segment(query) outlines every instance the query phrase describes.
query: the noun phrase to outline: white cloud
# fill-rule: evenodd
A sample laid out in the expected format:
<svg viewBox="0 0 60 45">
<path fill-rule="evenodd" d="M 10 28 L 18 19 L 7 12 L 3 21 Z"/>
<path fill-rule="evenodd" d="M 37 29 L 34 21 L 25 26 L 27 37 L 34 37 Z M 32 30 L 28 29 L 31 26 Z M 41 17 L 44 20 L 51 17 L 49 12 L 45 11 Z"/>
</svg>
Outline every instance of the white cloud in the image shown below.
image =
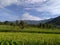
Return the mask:
<svg viewBox="0 0 60 45">
<path fill-rule="evenodd" d="M 42 3 L 39 3 L 40 2 L 40 0 L 36 0 L 36 2 L 35 2 L 35 0 L 34 1 L 32 1 L 35 4 L 29 7 L 27 6 L 27 8 L 25 8 L 27 10 L 35 9 L 36 11 L 39 11 L 39 12 L 46 12 L 47 11 L 47 12 L 50 12 L 52 15 L 59 15 L 60 14 L 60 0 L 46 0 L 44 1 L 42 0 Z M 37 3 L 36 5 L 35 3 Z M 38 3 L 37 2 L 38 2 Z M 35 7 L 34 7 L 35 6 Z"/>
<path fill-rule="evenodd" d="M 49 0 L 49 1 L 45 3 L 47 4 L 44 4 L 40 7 L 36 8 L 36 10 L 41 12 L 42 11 L 46 11 L 52 13 L 53 15 L 60 14 L 60 0 Z"/>
<path fill-rule="evenodd" d="M 3 1 L 5 0 L 0 0 L 0 7 L 3 6 L 4 7 L 12 4 L 23 5 L 33 4 L 37 3 L 41 3 L 47 0 L 7 0 Z"/>
<path fill-rule="evenodd" d="M 60 0 L 7 0 L 3 1 L 5 0 L 0 0 L 0 7 L 3 7 L 8 6 L 12 4 L 15 4 L 25 6 L 23 7 L 27 10 L 35 9 L 37 11 L 41 12 L 45 12 L 45 11 L 49 12 L 53 15 L 54 15 L 58 14 L 56 15 L 60 14 Z M 23 19 L 29 19 L 30 21 L 30 19 L 33 20 L 31 19 L 36 20 L 42 20 L 38 17 L 33 16 L 28 13 L 24 13 L 26 14 L 23 14 Z M 29 5 L 32 4 L 34 5 Z M 35 7 L 34 8 L 34 6 L 35 6 Z M 28 8 L 25 8 L 26 7 Z M 11 11 L 10 10 L 10 12 L 11 12 Z M 26 17 L 27 17 L 28 18 L 26 18 Z"/>
<path fill-rule="evenodd" d="M 41 11 L 48 11 L 48 12 L 51 12 L 52 14 L 60 14 L 60 0 L 5 0 L 5 1 L 4 0 L 0 0 L 0 7 L 5 7 L 5 6 L 8 6 L 12 4 L 22 5 L 27 7 L 26 9 L 34 9 L 41 12 Z M 34 7 L 34 8 L 28 8 L 28 7 Z M 33 5 L 29 5 L 29 4 L 33 4 Z M 36 7 L 33 6 L 36 6 Z M 40 5 L 41 4 L 41 5 Z M 38 7 L 37 6 L 38 6 Z M 37 8 L 36 7 L 37 7 Z"/>
<path fill-rule="evenodd" d="M 26 14 L 25 12 L 22 16 L 22 20 L 42 20 L 44 19 L 34 16 L 33 16 L 26 12 Z"/>
<path fill-rule="evenodd" d="M 23 2 L 28 3 L 34 4 L 37 3 L 41 3 L 47 0 L 26 0 Z"/>
<path fill-rule="evenodd" d="M 0 0 L 0 7 L 3 6 L 3 7 L 6 6 L 16 3 L 17 3 L 17 0 Z"/>
</svg>

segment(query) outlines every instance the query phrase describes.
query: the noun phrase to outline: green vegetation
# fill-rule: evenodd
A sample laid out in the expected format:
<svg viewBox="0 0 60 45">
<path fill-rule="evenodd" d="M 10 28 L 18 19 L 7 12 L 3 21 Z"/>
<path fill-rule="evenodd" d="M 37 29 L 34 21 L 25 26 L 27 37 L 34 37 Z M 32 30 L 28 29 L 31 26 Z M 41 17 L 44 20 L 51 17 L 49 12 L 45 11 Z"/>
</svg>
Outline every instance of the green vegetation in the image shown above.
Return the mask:
<svg viewBox="0 0 60 45">
<path fill-rule="evenodd" d="M 53 24 L 59 26 L 60 24 L 60 16 L 57 17 L 52 20 L 46 23 L 50 24 Z"/>
<path fill-rule="evenodd" d="M 28 24 L 23 21 L 18 22 L 18 21 L 17 19 L 14 23 L 12 22 L 7 21 L 3 22 L 0 22 L 0 45 L 60 45 L 60 29 L 59 28 L 55 28 L 55 26 L 51 24 L 44 23 L 44 24 L 41 23 L 36 25 L 34 24 Z"/>
<path fill-rule="evenodd" d="M 23 30 L 18 26 L 5 25 L 0 25 L 0 32 L 20 32 L 33 33 L 45 33 L 49 34 L 47 33 L 54 34 L 60 34 L 60 29 L 54 28 L 49 28 L 51 29 L 46 28 L 42 29 L 44 28 L 40 28 L 34 27 L 36 28 L 32 27 L 24 28 Z"/>
<path fill-rule="evenodd" d="M 2 32 L 0 34 L 0 45 L 60 45 L 60 34 L 44 34 L 32 33 L 22 33 L 18 32 L 20 33 L 15 32 L 11 33 L 13 32 L 4 32 L 6 33 Z"/>
<path fill-rule="evenodd" d="M 20 21 L 19 25 L 21 29 L 24 29 L 25 25 L 24 21 Z"/>
<path fill-rule="evenodd" d="M 18 26 L 22 29 L 30 27 L 39 28 L 48 28 L 48 29 L 52 28 L 56 28 L 53 24 L 43 23 L 33 24 L 29 24 L 26 22 L 22 20 L 20 21 L 17 20 L 13 22 L 8 21 L 2 22 L 0 22 L 0 25 L 7 25 L 14 26 L 12 27 Z"/>
</svg>

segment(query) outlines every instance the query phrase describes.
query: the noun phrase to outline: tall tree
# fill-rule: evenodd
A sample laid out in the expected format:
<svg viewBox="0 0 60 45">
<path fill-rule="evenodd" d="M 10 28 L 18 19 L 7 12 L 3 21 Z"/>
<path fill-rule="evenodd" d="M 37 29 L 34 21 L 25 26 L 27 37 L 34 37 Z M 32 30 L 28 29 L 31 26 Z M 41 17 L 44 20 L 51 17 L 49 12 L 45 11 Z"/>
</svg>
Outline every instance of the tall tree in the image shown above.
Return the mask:
<svg viewBox="0 0 60 45">
<path fill-rule="evenodd" d="M 21 29 L 24 29 L 25 25 L 24 21 L 22 19 L 19 24 Z"/>
<path fill-rule="evenodd" d="M 16 19 L 16 25 L 20 24 L 19 23 L 18 19 L 17 21 Z"/>
</svg>

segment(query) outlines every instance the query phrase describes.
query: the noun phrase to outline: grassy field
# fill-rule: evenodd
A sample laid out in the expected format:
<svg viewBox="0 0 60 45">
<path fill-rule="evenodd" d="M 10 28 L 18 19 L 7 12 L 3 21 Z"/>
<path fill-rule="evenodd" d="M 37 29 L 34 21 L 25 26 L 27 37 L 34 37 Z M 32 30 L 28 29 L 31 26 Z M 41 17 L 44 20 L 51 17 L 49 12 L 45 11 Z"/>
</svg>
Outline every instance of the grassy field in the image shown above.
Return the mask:
<svg viewBox="0 0 60 45">
<path fill-rule="evenodd" d="M 20 33 L 15 32 L 11 33 L 13 32 L 4 32 L 6 33 L 2 32 L 0 34 L 0 45 L 60 45 L 60 34 L 44 34 L 32 33 L 22 33 L 18 32 Z"/>
<path fill-rule="evenodd" d="M 0 32 L 19 32 L 32 33 L 40 33 L 53 34 L 60 34 L 60 29 L 53 28 L 49 29 L 36 28 L 30 28 L 32 27 L 21 29 L 20 27 L 16 26 L 3 25 L 0 25 Z"/>
<path fill-rule="evenodd" d="M 60 29 L 55 29 L 57 28 L 52 29 L 54 28 L 49 29 L 35 28 L 30 28 L 32 27 L 28 28 L 21 29 L 17 26 L 12 26 L 4 25 L 0 25 L 0 45 L 60 45 Z"/>
</svg>

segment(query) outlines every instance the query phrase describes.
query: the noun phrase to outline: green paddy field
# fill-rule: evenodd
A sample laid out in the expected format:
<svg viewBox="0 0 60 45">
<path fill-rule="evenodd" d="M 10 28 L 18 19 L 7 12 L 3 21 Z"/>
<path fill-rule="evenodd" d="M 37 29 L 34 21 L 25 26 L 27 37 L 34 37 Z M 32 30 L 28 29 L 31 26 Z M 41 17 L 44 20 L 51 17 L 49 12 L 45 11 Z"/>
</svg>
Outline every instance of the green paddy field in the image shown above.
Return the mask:
<svg viewBox="0 0 60 45">
<path fill-rule="evenodd" d="M 60 29 L 45 29 L 35 28 L 31 28 L 19 29 L 20 28 L 16 26 L 15 28 L 14 28 L 10 26 L 2 26 L 1 24 L 0 29 L 0 45 L 60 45 Z"/>
</svg>

